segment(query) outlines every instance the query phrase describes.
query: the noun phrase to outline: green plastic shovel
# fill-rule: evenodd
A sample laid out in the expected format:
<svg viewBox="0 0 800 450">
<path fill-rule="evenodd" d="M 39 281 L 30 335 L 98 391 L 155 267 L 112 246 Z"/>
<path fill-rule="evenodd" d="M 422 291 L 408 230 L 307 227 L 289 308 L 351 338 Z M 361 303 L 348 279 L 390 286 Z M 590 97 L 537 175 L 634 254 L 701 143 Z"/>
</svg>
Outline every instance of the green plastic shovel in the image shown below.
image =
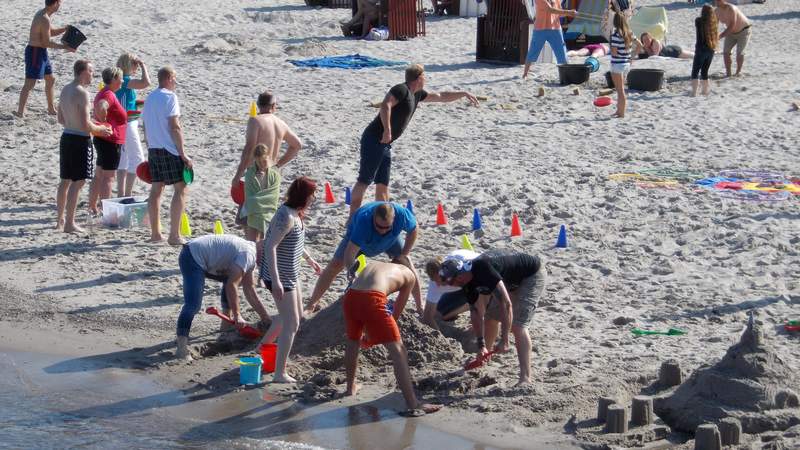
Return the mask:
<svg viewBox="0 0 800 450">
<path fill-rule="evenodd" d="M 666 335 L 671 336 L 684 335 L 688 333 L 683 330 L 675 328 L 670 328 L 667 332 L 661 331 L 644 330 L 637 328 L 635 328 L 630 331 L 634 334 L 638 336 L 647 335 Z"/>
</svg>

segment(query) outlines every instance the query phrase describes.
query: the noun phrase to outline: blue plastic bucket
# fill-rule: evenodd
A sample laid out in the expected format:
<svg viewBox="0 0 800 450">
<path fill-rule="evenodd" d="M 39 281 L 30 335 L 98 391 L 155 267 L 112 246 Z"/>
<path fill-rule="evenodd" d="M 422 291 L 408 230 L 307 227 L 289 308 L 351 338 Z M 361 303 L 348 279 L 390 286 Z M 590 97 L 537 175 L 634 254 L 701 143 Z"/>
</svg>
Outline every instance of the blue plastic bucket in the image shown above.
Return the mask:
<svg viewBox="0 0 800 450">
<path fill-rule="evenodd" d="M 590 72 L 593 73 L 598 71 L 600 67 L 600 64 L 596 57 L 588 56 L 590 57 L 587 57 L 584 64 L 590 67 Z"/>
<path fill-rule="evenodd" d="M 261 384 L 261 370 L 262 362 L 261 357 L 257 356 L 255 357 L 243 357 L 236 361 L 240 368 L 240 384 L 244 385 L 253 384 Z"/>
</svg>

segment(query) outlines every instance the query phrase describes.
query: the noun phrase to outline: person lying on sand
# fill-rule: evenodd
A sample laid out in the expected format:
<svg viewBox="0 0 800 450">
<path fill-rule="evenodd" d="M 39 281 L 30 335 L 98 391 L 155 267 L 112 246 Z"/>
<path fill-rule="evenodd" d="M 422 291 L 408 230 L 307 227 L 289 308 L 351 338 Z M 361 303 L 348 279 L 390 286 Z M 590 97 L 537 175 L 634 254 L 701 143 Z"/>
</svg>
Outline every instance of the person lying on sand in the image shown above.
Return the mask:
<svg viewBox="0 0 800 450">
<path fill-rule="evenodd" d="M 532 322 L 534 312 L 540 298 L 544 292 L 546 277 L 544 263 L 539 257 L 521 253 L 508 255 L 484 256 L 471 261 L 464 261 L 453 259 L 444 261 L 438 274 L 445 284 L 461 287 L 469 304 L 473 330 L 476 336 L 479 357 L 484 357 L 488 352 L 485 343 L 494 344 L 498 334 L 498 323 L 501 331 L 499 343 L 494 346 L 494 351 L 500 353 L 507 351 L 509 344 L 509 330 L 514 333 L 520 368 L 518 385 L 531 382 L 530 371 L 531 342 L 528 329 Z M 494 295 L 495 301 L 489 302 L 490 295 Z M 484 317 L 492 320 L 487 320 L 484 328 Z"/>
<path fill-rule="evenodd" d="M 343 298 L 343 308 L 346 330 L 346 341 L 345 361 L 347 388 L 345 395 L 355 395 L 359 388 L 355 380 L 362 335 L 365 329 L 369 337 L 369 344 L 382 344 L 387 350 L 392 361 L 397 382 L 405 400 L 407 409 L 401 415 L 414 417 L 432 413 L 441 409 L 442 405 L 429 404 L 421 402 L 414 393 L 406 352 L 396 321 L 401 315 L 417 279 L 413 271 L 403 265 L 372 261 L 352 281 Z M 390 314 L 387 309 L 387 295 L 400 291 Z M 350 275 L 354 274 L 356 270 L 351 270 Z"/>
<path fill-rule="evenodd" d="M 444 260 L 455 259 L 459 259 L 465 261 L 471 261 L 480 255 L 472 250 L 459 249 L 450 253 L 443 259 L 440 257 L 430 259 L 426 262 L 425 271 L 430 280 L 428 286 L 422 321 L 426 324 L 437 330 L 439 329 L 435 319 L 437 311 L 437 306 L 443 294 L 460 291 L 459 287 L 445 285 L 439 275 L 439 271 Z"/>
<path fill-rule="evenodd" d="M 230 313 L 238 328 L 247 325 L 240 312 L 238 288 L 241 283 L 246 300 L 265 323 L 269 317 L 255 289 L 253 270 L 261 260 L 261 252 L 257 251 L 255 243 L 232 235 L 207 235 L 190 241 L 184 245 L 179 257 L 179 265 L 183 279 L 184 304 L 177 321 L 176 358 L 191 360 L 188 348 L 188 338 L 193 319 L 201 308 L 206 278 L 222 281 L 221 300 L 224 315 Z"/>
<path fill-rule="evenodd" d="M 634 50 L 632 54 L 634 58 L 641 59 L 646 59 L 651 56 L 657 56 L 673 58 L 687 59 L 691 59 L 695 56 L 693 52 L 686 51 L 681 47 L 677 45 L 662 45 L 660 41 L 656 39 L 648 32 L 645 32 L 640 35 L 640 41 L 635 43 Z"/>
</svg>

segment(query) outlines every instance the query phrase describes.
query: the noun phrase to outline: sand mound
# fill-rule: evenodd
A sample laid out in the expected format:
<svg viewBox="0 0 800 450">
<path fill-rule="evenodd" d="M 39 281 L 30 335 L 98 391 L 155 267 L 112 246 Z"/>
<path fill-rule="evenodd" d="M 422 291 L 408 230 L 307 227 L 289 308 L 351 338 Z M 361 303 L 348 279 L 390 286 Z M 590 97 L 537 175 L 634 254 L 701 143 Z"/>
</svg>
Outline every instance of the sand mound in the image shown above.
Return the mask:
<svg viewBox="0 0 800 450">
<path fill-rule="evenodd" d="M 284 54 L 291 56 L 301 56 L 305 57 L 314 56 L 320 56 L 332 53 L 332 47 L 316 39 L 308 39 L 299 44 L 291 44 L 284 47 Z"/>
<path fill-rule="evenodd" d="M 184 50 L 184 53 L 192 55 L 201 54 L 209 54 L 218 55 L 235 54 L 241 52 L 244 47 L 244 42 L 240 37 L 228 34 L 220 34 L 215 36 L 204 36 L 202 41 Z"/>
<path fill-rule="evenodd" d="M 798 385 L 795 375 L 766 340 L 760 327 L 751 319 L 739 343 L 731 346 L 723 359 L 713 366 L 701 367 L 670 396 L 656 403 L 655 408 L 657 414 L 668 424 L 675 429 L 692 432 L 702 423 L 714 422 L 726 417 L 733 417 L 741 420 L 743 431 L 747 433 L 759 433 L 770 430 L 784 430 L 800 423 L 800 413 L 797 394 L 788 387 Z"/>
</svg>

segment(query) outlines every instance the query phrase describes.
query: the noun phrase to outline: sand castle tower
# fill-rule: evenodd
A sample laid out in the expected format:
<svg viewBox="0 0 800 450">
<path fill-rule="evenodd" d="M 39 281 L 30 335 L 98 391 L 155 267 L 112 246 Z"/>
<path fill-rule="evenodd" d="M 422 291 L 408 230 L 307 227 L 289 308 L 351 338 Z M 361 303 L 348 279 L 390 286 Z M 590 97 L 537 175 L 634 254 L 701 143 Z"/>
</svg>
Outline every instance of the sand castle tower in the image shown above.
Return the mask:
<svg viewBox="0 0 800 450">
<path fill-rule="evenodd" d="M 760 327 L 751 316 L 747 327 L 738 343 L 730 347 L 723 359 L 713 366 L 703 366 L 667 397 L 657 398 L 654 407 L 656 414 L 674 429 L 693 432 L 703 423 L 716 423 L 725 418 L 735 418 L 741 422 L 742 431 L 746 433 L 759 433 L 772 430 L 781 431 L 800 423 L 800 406 L 797 393 L 798 379 L 767 341 Z"/>
</svg>

